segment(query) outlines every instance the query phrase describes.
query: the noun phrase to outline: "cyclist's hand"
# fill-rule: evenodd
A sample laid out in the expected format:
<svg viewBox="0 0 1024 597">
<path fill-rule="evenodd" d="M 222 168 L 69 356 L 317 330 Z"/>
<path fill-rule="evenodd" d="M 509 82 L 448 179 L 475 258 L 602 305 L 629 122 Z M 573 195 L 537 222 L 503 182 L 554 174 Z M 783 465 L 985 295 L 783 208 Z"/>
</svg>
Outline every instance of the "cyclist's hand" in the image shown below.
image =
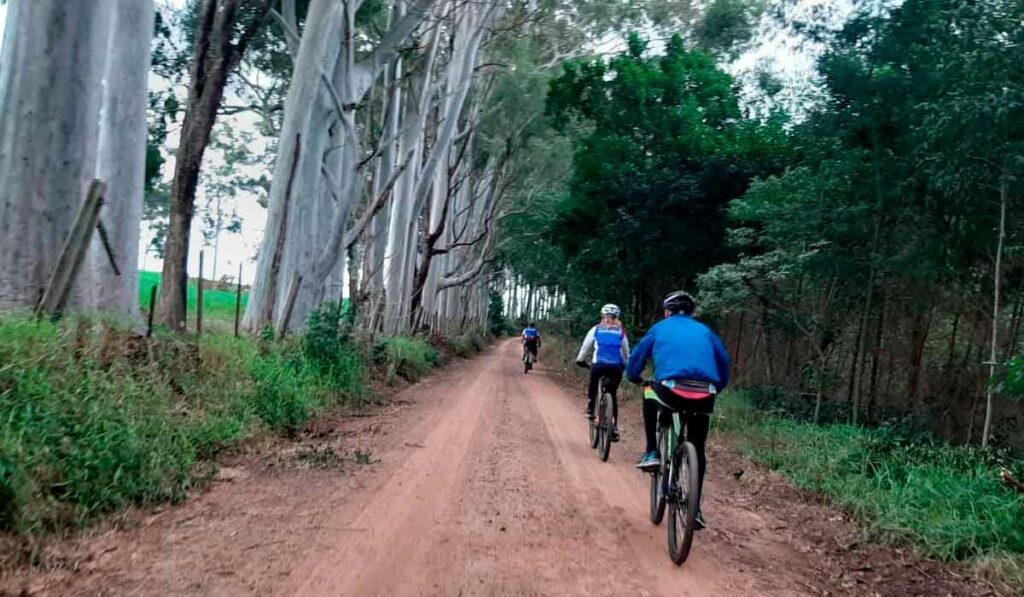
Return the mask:
<svg viewBox="0 0 1024 597">
<path fill-rule="evenodd" d="M 644 381 L 642 377 L 632 377 L 628 379 L 628 381 L 634 384 L 640 385 L 644 383 Z"/>
<path fill-rule="evenodd" d="M 576 365 L 579 367 L 584 368 L 589 368 L 588 364 L 584 361 L 576 361 Z"/>
</svg>

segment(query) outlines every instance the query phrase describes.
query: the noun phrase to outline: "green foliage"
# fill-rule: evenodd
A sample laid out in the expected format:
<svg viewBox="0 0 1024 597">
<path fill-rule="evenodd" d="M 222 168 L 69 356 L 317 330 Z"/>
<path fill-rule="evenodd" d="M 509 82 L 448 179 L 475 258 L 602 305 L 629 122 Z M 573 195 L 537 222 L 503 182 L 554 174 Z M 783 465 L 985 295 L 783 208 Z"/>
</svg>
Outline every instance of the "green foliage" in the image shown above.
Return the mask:
<svg viewBox="0 0 1024 597">
<path fill-rule="evenodd" d="M 394 337 L 381 339 L 374 347 L 374 361 L 384 368 L 387 379 L 392 380 L 397 376 L 410 381 L 417 380 L 436 364 L 438 359 L 438 353 L 429 343 L 419 338 L 405 337 Z"/>
<path fill-rule="evenodd" d="M 312 368 L 307 366 L 304 360 L 278 350 L 274 350 L 251 361 L 249 369 L 255 388 L 253 405 L 256 415 L 270 428 L 287 435 L 293 435 L 299 431 L 314 411 L 322 407 L 325 399 L 323 389 Z"/>
<path fill-rule="evenodd" d="M 363 398 L 365 362 L 354 345 L 337 329 L 341 309 L 332 304 L 313 311 L 309 334 L 275 342 L 207 333 L 198 340 L 158 333 L 151 341 L 114 325 L 82 318 L 57 324 L 16 316 L 0 317 L 0 503 L 0 529 L 28 535 L 86 524 L 102 514 L 131 506 L 183 499 L 189 490 L 205 481 L 213 469 L 211 461 L 221 451 L 265 429 L 292 436 L 320 411 Z M 436 352 L 420 340 L 396 339 L 386 342 L 385 357 L 394 371 L 410 377 L 421 374 L 436 360 Z"/>
<path fill-rule="evenodd" d="M 1000 482 L 999 471 L 1004 466 L 1019 475 L 1024 472 L 1024 462 L 968 448 L 953 447 L 934 441 L 912 441 L 891 428 L 869 430 L 845 425 L 816 426 L 754 410 L 742 394 L 733 393 L 721 400 L 722 410 L 715 418 L 718 429 L 728 434 L 743 455 L 783 473 L 800 487 L 827 495 L 833 502 L 856 517 L 874 537 L 919 548 L 925 555 L 945 560 L 961 560 L 1005 553 L 1024 554 L 1024 497 Z"/>
<path fill-rule="evenodd" d="M 628 50 L 606 62 L 600 59 L 568 62 L 562 75 L 551 83 L 546 110 L 556 126 L 574 139 L 572 192 L 557 201 L 545 234 L 563 252 L 568 265 L 570 295 L 593 305 L 610 301 L 635 306 L 634 317 L 649 321 L 663 292 L 693 283 L 697 275 L 726 257 L 724 207 L 743 193 L 753 176 L 772 171 L 779 157 L 781 132 L 743 119 L 732 79 L 705 52 L 687 49 L 679 35 L 670 40 L 663 56 L 648 57 L 645 42 L 634 33 L 627 40 Z"/>
<path fill-rule="evenodd" d="M 327 302 L 310 312 L 307 327 L 302 337 L 302 352 L 307 362 L 319 378 L 329 383 L 335 391 L 343 392 L 351 398 L 358 398 L 363 384 L 361 372 L 362 364 L 359 351 L 352 341 L 342 323 L 345 311 L 342 306 L 332 302 Z"/>
<path fill-rule="evenodd" d="M 489 331 L 492 336 L 499 337 L 507 336 L 512 334 L 513 330 L 510 323 L 504 316 L 504 304 L 501 294 L 492 290 L 489 297 L 488 312 L 488 321 Z"/>
<path fill-rule="evenodd" d="M 215 342 L 196 345 L 169 338 L 157 340 L 152 347 L 153 361 L 148 360 L 141 340 L 127 332 L 108 327 L 93 327 L 86 319 L 68 327 L 11 317 L 0 320 L 0 416 L 4 422 L 0 447 L 0 510 L 3 528 L 28 534 L 87 522 L 99 513 L 123 508 L 130 504 L 177 500 L 209 471 L 200 461 L 249 434 L 253 419 L 236 373 L 253 351 L 242 343 Z M 202 366 L 203 374 L 195 374 L 193 366 Z"/>
<path fill-rule="evenodd" d="M 455 356 L 462 358 L 468 358 L 480 352 L 487 346 L 490 339 L 487 335 L 479 331 L 470 331 L 459 336 L 447 337 L 443 340 L 445 344 Z"/>
<path fill-rule="evenodd" d="M 757 19 L 765 8 L 765 2 L 745 0 L 713 0 L 705 5 L 704 11 L 694 29 L 694 36 L 699 46 L 709 53 L 733 56 L 752 38 Z"/>
<path fill-rule="evenodd" d="M 980 387 L 955 387 L 956 380 L 988 377 L 977 356 L 990 333 L 1000 199 L 1008 199 L 1007 234 L 1000 275 L 1004 305 L 1020 302 L 1024 269 L 1020 248 L 1024 240 L 1019 200 L 1024 162 L 1024 68 L 1009 49 L 1021 46 L 1024 5 L 1012 0 L 972 3 L 949 0 L 910 0 L 900 3 L 867 3 L 844 26 L 819 38 L 826 46 L 818 65 L 823 98 L 788 134 L 793 149 L 784 172 L 759 178 L 729 206 L 726 237 L 733 257 L 702 274 L 699 280 L 704 311 L 718 315 L 733 314 L 760 327 L 745 335 L 763 340 L 757 382 L 866 399 L 871 405 L 915 406 L 937 423 L 951 411 L 965 424 L 975 415 L 962 406 Z M 1016 355 L 1000 353 L 1019 350 L 1019 315 L 1005 307 L 998 322 L 997 362 Z M 1010 428 L 1018 413 L 996 414 L 996 426 Z M 1013 367 L 1001 388 L 1016 393 Z M 784 354 L 787 367 L 769 361 Z M 1005 440 L 1023 446 L 1018 434 Z"/>
</svg>

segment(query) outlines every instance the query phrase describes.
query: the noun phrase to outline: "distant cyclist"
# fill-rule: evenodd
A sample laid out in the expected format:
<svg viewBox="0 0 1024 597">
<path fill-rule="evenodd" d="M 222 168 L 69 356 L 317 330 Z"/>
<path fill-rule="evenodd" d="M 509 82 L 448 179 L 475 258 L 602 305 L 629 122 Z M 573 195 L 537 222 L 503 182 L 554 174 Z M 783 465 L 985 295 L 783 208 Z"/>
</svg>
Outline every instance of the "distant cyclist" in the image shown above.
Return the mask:
<svg viewBox="0 0 1024 597">
<path fill-rule="evenodd" d="M 614 304 L 606 304 L 601 311 L 601 321 L 589 330 L 582 344 L 576 359 L 577 364 L 585 367 L 588 354 L 592 352 L 589 383 L 587 395 L 588 403 L 585 413 L 588 418 L 593 418 L 599 381 L 604 376 L 608 381 L 607 389 L 613 395 L 613 430 L 611 436 L 613 442 L 619 440 L 617 429 L 617 405 L 616 392 L 621 381 L 626 361 L 629 357 L 629 344 L 627 335 L 619 319 L 621 310 Z"/>
<path fill-rule="evenodd" d="M 529 323 L 527 327 L 522 331 L 521 337 L 523 348 L 523 353 L 522 360 L 525 361 L 527 352 L 531 353 L 535 362 L 537 360 L 538 350 L 542 342 L 541 335 L 534 323 Z"/>
<path fill-rule="evenodd" d="M 702 490 L 706 466 L 705 445 L 716 394 L 726 386 L 729 380 L 730 359 L 723 344 L 716 334 L 706 326 L 691 317 L 696 307 L 694 299 L 682 290 L 669 294 L 663 301 L 664 319 L 653 326 L 640 341 L 629 359 L 626 370 L 627 377 L 631 382 L 639 383 L 647 360 L 653 359 L 653 388 L 656 398 L 646 398 L 643 404 L 646 450 L 637 463 L 636 467 L 646 470 L 655 469 L 661 465 L 656 442 L 658 415 L 661 409 L 686 413 L 687 439 L 696 447 L 699 469 L 699 486 Z M 705 528 L 703 516 L 698 508 L 697 528 Z"/>
</svg>

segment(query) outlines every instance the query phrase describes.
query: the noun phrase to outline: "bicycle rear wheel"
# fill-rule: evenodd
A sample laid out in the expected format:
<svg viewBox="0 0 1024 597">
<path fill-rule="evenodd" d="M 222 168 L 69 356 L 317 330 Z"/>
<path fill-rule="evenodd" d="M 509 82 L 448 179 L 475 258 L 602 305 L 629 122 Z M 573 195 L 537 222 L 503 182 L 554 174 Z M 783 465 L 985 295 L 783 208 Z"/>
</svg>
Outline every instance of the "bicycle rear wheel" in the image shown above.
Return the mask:
<svg viewBox="0 0 1024 597">
<path fill-rule="evenodd" d="M 675 456 L 672 469 L 674 479 L 670 479 L 668 535 L 668 547 L 671 560 L 677 565 L 681 565 L 688 557 L 692 544 L 696 516 L 699 505 L 699 481 L 696 448 L 691 442 L 684 442 Z"/>
<path fill-rule="evenodd" d="M 655 525 L 659 525 L 663 521 L 666 504 L 666 496 L 664 491 L 668 468 L 667 464 L 668 460 L 667 448 L 668 436 L 669 431 L 663 428 L 659 430 L 658 437 L 658 452 L 661 458 L 662 462 L 658 469 L 651 474 L 650 501 L 650 519 Z"/>
<path fill-rule="evenodd" d="M 601 395 L 599 410 L 599 456 L 602 461 L 607 461 L 610 453 L 611 435 L 613 427 L 612 420 L 612 402 L 610 394 L 605 393 Z"/>
</svg>

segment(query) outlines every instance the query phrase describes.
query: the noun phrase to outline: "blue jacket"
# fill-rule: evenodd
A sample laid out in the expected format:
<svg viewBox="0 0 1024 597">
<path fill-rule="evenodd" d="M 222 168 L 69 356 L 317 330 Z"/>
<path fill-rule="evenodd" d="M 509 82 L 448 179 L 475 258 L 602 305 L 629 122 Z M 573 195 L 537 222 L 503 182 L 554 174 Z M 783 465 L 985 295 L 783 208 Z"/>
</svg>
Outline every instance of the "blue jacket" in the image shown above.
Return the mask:
<svg viewBox="0 0 1024 597">
<path fill-rule="evenodd" d="M 640 379 L 647 360 L 653 357 L 654 367 L 654 379 L 658 381 L 684 379 L 711 382 L 720 390 L 728 384 L 730 360 L 728 353 L 718 336 L 705 325 L 685 315 L 673 315 L 653 325 L 632 351 L 626 369 L 627 380 L 636 381 Z"/>
</svg>

